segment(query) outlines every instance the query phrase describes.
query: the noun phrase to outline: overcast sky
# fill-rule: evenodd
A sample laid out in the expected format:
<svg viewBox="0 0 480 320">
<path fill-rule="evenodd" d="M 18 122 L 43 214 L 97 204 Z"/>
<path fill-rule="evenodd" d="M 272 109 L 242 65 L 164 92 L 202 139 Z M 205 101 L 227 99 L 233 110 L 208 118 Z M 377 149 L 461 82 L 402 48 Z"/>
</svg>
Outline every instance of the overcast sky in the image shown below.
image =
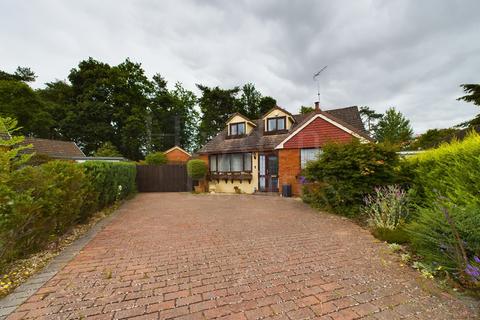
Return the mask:
<svg viewBox="0 0 480 320">
<path fill-rule="evenodd" d="M 316 98 L 316 85 L 311 76 L 322 67 L 329 65 L 321 77 L 322 108 L 327 109 L 356 105 L 367 105 L 381 112 L 393 105 L 408 117 L 417 133 L 436 127 L 448 127 L 471 118 L 480 111 L 475 105 L 456 101 L 462 94 L 460 83 L 480 83 L 480 1 L 427 0 L 397 1 L 282 1 L 276 0 L 226 1 L 93 0 L 1 0 L 0 5 L 0 69 L 12 72 L 18 65 L 31 67 L 38 75 L 35 87 L 40 87 L 46 82 L 66 78 L 70 69 L 89 56 L 113 65 L 121 62 L 127 57 L 142 64 L 148 74 L 160 73 L 172 84 L 178 80 L 193 91 L 196 83 L 227 88 L 253 81 L 262 93 L 276 98 L 279 105 L 295 113 L 301 105 L 312 105 Z"/>
</svg>

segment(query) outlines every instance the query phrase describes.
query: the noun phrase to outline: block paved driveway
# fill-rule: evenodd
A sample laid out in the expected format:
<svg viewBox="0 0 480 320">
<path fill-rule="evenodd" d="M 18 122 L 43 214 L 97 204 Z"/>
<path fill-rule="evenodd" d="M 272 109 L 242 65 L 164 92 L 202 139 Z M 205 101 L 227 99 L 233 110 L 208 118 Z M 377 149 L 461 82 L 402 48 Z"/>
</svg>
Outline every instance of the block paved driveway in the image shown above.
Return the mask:
<svg viewBox="0 0 480 320">
<path fill-rule="evenodd" d="M 124 210 L 104 229 L 64 268 L 12 314 L 8 319 L 27 318 L 54 319 L 257 319 L 261 318 L 278 319 L 395 319 L 399 318 L 420 319 L 459 319 L 476 318 L 471 306 L 437 290 L 430 281 L 420 278 L 418 273 L 400 265 L 398 258 L 389 252 L 387 246 L 377 241 L 367 232 L 349 221 L 336 216 L 315 212 L 299 201 L 274 197 L 237 195 L 226 196 L 173 193 L 140 194 L 124 206 Z"/>
</svg>

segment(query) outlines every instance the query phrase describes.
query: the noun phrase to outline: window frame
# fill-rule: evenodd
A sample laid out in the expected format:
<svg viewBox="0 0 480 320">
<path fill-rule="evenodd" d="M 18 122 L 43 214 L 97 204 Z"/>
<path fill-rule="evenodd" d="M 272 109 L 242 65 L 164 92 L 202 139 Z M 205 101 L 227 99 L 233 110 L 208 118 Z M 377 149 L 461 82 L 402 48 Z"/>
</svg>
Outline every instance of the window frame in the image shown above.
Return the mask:
<svg viewBox="0 0 480 320">
<path fill-rule="evenodd" d="M 307 163 L 315 160 L 311 160 L 303 162 L 302 159 L 302 150 L 317 150 L 316 158 L 318 155 L 323 153 L 323 149 L 319 147 L 311 147 L 309 148 L 301 148 L 300 151 L 300 156 L 299 154 L 300 160 L 300 169 L 302 170 L 306 168 Z"/>
<path fill-rule="evenodd" d="M 252 156 L 252 152 L 238 152 L 236 153 L 214 154 L 209 155 L 209 164 L 208 168 L 210 173 L 239 173 L 243 172 L 250 173 L 252 172 L 253 163 Z M 241 155 L 242 163 L 242 170 L 240 171 L 232 171 L 232 155 L 234 154 L 239 154 Z M 228 156 L 230 171 L 220 171 L 219 168 L 219 156 Z M 251 159 L 250 164 L 250 169 L 246 171 L 245 164 L 245 158 L 248 153 Z M 212 158 L 214 158 L 216 163 L 215 165 L 216 171 L 212 171 L 210 161 L 212 161 Z"/>
<path fill-rule="evenodd" d="M 287 125 L 287 121 L 286 116 L 279 116 L 275 117 L 270 117 L 266 118 L 266 132 L 270 133 L 273 132 L 285 131 L 287 130 L 286 125 Z M 270 120 L 275 120 L 275 130 L 270 130 L 270 123 L 269 125 Z M 278 126 L 279 120 L 283 120 L 283 129 L 278 129 Z"/>
<path fill-rule="evenodd" d="M 233 123 L 230 123 L 229 126 L 229 136 L 242 136 L 246 135 L 246 123 L 244 122 L 237 122 Z M 240 125 L 243 125 L 243 133 L 239 134 L 238 131 L 239 133 L 238 129 Z M 236 133 L 234 134 L 232 134 L 232 127 L 235 127 L 236 129 Z"/>
</svg>

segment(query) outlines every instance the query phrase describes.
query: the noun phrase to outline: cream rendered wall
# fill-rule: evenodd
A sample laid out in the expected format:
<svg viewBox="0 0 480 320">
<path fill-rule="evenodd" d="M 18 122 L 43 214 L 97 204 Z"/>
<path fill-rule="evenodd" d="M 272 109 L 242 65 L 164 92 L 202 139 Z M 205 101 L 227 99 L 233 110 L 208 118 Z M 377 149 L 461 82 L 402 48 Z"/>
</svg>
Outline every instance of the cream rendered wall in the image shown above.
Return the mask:
<svg viewBox="0 0 480 320">
<path fill-rule="evenodd" d="M 267 124 L 266 122 L 268 118 L 275 117 L 281 117 L 285 116 L 287 120 L 286 121 L 286 128 L 288 131 L 291 127 L 293 123 L 291 116 L 282 111 L 278 109 L 274 109 L 264 117 L 264 128 L 267 128 Z"/>
<path fill-rule="evenodd" d="M 242 193 L 246 193 L 250 194 L 255 192 L 255 190 L 258 190 L 258 153 L 252 153 L 252 179 L 249 184 L 249 180 L 243 180 L 240 184 L 239 180 L 233 180 L 233 184 L 231 180 L 224 181 L 226 180 L 214 181 L 209 181 L 209 192 L 228 193 L 235 193 L 234 187 L 236 186 L 240 189 Z"/>
<path fill-rule="evenodd" d="M 253 126 L 250 122 L 246 121 L 246 119 L 238 115 L 236 115 L 227 123 L 228 133 L 229 136 L 230 134 L 230 128 L 229 124 L 231 123 L 246 122 L 246 134 L 250 134 L 254 127 Z"/>
</svg>

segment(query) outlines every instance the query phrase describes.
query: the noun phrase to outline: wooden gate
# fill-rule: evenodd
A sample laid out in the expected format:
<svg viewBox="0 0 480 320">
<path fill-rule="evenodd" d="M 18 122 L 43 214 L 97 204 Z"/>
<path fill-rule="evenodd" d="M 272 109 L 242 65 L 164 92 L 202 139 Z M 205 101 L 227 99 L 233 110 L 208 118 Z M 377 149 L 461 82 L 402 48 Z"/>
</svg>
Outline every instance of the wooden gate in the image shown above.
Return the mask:
<svg viewBox="0 0 480 320">
<path fill-rule="evenodd" d="M 164 165 L 137 165 L 137 174 L 136 178 L 137 186 L 139 192 L 184 192 L 193 190 L 191 180 L 187 175 L 186 164 L 166 164 Z"/>
</svg>

